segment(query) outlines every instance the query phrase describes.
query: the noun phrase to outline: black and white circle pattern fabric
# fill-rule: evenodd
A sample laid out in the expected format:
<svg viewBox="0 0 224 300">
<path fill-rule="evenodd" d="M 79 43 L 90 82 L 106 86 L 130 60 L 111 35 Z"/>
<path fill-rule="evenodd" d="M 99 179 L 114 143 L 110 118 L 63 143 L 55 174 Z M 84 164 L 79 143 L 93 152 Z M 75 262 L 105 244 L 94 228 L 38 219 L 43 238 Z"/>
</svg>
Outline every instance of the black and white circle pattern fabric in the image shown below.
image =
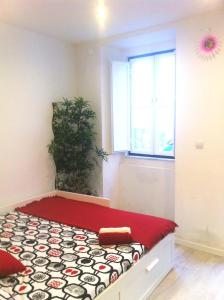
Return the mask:
<svg viewBox="0 0 224 300">
<path fill-rule="evenodd" d="M 134 243 L 127 245 L 101 247 L 98 243 L 98 237 L 94 232 L 49 221 L 17 212 L 12 212 L 0 217 L 0 248 L 9 252 L 21 261 L 27 267 L 22 273 L 4 278 L 0 278 L 0 299 L 15 300 L 30 300 L 67 299 L 92 300 L 110 284 L 114 282 L 121 274 L 129 269 L 144 253 L 144 247 L 138 243 Z"/>
</svg>

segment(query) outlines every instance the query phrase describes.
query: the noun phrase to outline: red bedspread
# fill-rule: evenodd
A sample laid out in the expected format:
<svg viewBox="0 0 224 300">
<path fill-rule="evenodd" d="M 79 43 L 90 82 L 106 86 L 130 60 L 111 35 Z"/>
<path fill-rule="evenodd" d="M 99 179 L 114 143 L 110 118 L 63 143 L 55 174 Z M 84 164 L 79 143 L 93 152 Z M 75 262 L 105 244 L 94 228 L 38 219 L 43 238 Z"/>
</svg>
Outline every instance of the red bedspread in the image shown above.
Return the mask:
<svg viewBox="0 0 224 300">
<path fill-rule="evenodd" d="M 71 200 L 56 196 L 42 199 L 42 200 L 33 202 L 25 206 L 26 207 L 17 208 L 17 210 L 23 213 L 43 218 L 52 221 L 65 224 L 70 226 L 74 226 L 93 231 L 98 233 L 101 227 L 122 227 L 126 226 L 131 228 L 132 236 L 133 240 L 142 244 L 149 248 L 151 248 L 164 237 L 175 230 L 176 224 L 169 220 L 165 219 L 142 214 L 129 212 L 110 208 L 94 204 Z"/>
</svg>

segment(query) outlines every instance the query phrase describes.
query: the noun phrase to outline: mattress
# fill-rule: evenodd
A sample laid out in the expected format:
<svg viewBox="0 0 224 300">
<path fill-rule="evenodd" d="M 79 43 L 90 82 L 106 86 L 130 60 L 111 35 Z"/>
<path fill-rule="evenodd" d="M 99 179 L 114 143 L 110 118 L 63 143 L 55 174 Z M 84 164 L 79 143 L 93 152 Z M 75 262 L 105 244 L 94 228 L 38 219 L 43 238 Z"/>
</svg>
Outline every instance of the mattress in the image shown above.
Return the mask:
<svg viewBox="0 0 224 300">
<path fill-rule="evenodd" d="M 68 199 L 58 196 L 42 198 L 40 201 L 35 201 L 23 207 L 17 208 L 18 211 L 31 215 L 45 219 L 68 225 L 86 229 L 98 233 L 101 227 L 130 227 L 133 241 L 143 244 L 148 249 L 150 249 L 166 236 L 170 233 L 174 232 L 177 225 L 176 223 L 170 220 L 149 215 L 131 212 L 98 205 L 91 203 L 87 203 Z"/>
<path fill-rule="evenodd" d="M 14 211 L 10 213 L 0 216 L 0 248 L 9 252 L 21 261 L 27 268 L 21 273 L 0 279 L 0 300 L 21 300 L 30 299 L 34 300 L 61 299 L 72 300 L 76 299 L 87 300 L 93 299 L 104 290 L 107 286 L 115 281 L 119 276 L 130 268 L 144 254 L 145 248 L 143 245 L 137 242 L 127 245 L 122 245 L 101 247 L 98 242 L 98 237 L 96 233 L 92 231 L 62 224 L 52 221 L 33 216 L 18 211 Z"/>
</svg>

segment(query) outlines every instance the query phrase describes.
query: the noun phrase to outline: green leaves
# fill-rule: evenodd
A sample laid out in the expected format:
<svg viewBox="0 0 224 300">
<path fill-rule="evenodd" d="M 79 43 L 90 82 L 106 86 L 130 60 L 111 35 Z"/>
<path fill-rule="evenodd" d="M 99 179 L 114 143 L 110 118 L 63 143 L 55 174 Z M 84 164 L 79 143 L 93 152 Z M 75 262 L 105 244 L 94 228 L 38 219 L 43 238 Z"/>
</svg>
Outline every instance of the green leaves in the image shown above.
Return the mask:
<svg viewBox="0 0 224 300">
<path fill-rule="evenodd" d="M 70 100 L 65 97 L 62 102 L 56 102 L 52 104 L 53 108 L 52 130 L 54 134 L 54 138 L 48 148 L 49 152 L 53 157 L 56 167 L 56 179 L 55 183 L 57 189 L 81 193 L 92 194 L 90 183 L 90 179 L 93 171 L 96 165 L 96 156 L 103 160 L 107 160 L 108 154 L 101 148 L 96 147 L 95 143 L 96 139 L 96 134 L 94 130 L 94 121 L 96 118 L 96 114 L 91 108 L 88 102 L 81 97 L 78 97 Z"/>
<path fill-rule="evenodd" d="M 101 158 L 102 160 L 107 161 L 108 161 L 108 153 L 106 152 L 101 148 L 98 148 L 96 145 L 96 152 L 97 156 Z"/>
</svg>

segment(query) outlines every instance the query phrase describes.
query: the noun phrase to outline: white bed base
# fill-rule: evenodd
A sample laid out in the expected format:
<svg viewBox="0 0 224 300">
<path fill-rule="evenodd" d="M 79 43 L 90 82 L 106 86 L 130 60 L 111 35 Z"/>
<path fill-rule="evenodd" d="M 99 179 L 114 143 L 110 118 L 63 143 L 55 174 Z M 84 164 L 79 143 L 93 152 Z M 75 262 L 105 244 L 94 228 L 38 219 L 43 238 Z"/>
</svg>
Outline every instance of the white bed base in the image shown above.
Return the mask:
<svg viewBox="0 0 224 300">
<path fill-rule="evenodd" d="M 171 270 L 173 266 L 173 249 L 174 241 L 173 234 L 170 234 L 161 241 L 146 254 L 134 265 L 127 272 L 120 276 L 116 282 L 111 285 L 103 292 L 99 296 L 94 299 L 99 300 L 146 300 L 167 274 Z"/>
<path fill-rule="evenodd" d="M 95 298 L 95 300 L 147 300 L 150 295 L 153 291 L 172 268 L 173 262 L 174 234 L 169 234 L 148 252 L 129 270 L 118 278 L 118 280 L 111 285 L 104 291 L 100 295 Z M 25 200 L 17 202 L 7 206 L 0 208 L 0 212 L 6 212 L 16 208 L 16 207 L 23 206 L 33 201 L 37 201 L 44 197 L 55 196 L 55 195 L 74 200 L 93 203 L 100 205 L 110 207 L 110 200 L 106 198 L 84 195 L 56 190 L 51 192 Z"/>
</svg>

